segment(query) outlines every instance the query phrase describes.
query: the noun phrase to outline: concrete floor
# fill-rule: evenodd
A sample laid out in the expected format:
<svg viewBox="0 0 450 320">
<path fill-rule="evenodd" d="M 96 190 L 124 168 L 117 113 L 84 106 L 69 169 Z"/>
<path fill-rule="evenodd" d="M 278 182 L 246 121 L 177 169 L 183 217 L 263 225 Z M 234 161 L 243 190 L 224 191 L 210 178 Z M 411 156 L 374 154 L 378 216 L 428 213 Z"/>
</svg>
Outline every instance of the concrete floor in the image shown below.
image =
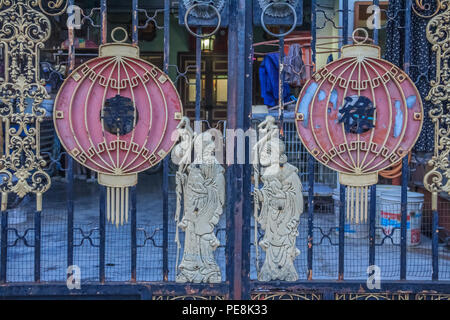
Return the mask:
<svg viewBox="0 0 450 320">
<path fill-rule="evenodd" d="M 139 178 L 138 191 L 138 226 L 137 275 L 138 281 L 162 281 L 162 194 L 161 189 L 162 175 L 158 174 L 141 174 Z M 65 182 L 54 181 L 51 190 L 45 194 L 42 218 L 42 240 L 41 265 L 42 281 L 64 281 L 66 272 L 67 246 L 67 227 Z M 99 189 L 97 182 L 89 183 L 83 180 L 75 180 L 75 198 L 74 263 L 80 267 L 83 281 L 98 281 L 99 234 L 98 229 Z M 26 212 L 27 220 L 21 223 L 10 225 L 8 256 L 8 280 L 16 282 L 33 281 L 34 250 L 33 245 L 33 230 L 25 231 L 33 227 L 33 201 L 24 201 L 16 211 L 10 212 L 10 222 L 14 222 L 17 213 L 21 215 Z M 313 252 L 313 279 L 337 279 L 338 267 L 338 237 L 335 231 L 335 219 L 332 206 L 326 213 L 315 213 L 314 222 L 315 228 Z M 117 228 L 108 223 L 106 233 L 106 273 L 107 281 L 126 281 L 130 279 L 130 224 Z M 355 239 L 345 238 L 345 279 L 366 279 L 368 263 L 368 238 Z M 415 280 L 420 279 L 431 280 L 431 240 L 422 234 L 421 245 L 408 248 L 407 258 L 408 264 L 407 273 L 408 279 Z M 381 269 L 381 279 L 398 279 L 400 274 L 400 247 L 386 243 L 376 247 L 376 263 Z M 303 213 L 300 224 L 300 233 L 297 243 L 301 253 L 297 258 L 295 263 L 301 279 L 305 279 L 307 272 L 307 216 Z M 170 196 L 169 215 L 169 280 L 174 280 L 176 248 L 173 240 L 175 229 L 173 219 L 175 207 L 175 198 L 173 192 Z M 440 251 L 440 279 L 450 280 L 450 251 L 442 247 Z M 220 247 L 216 252 L 216 257 L 221 267 L 223 278 L 225 273 L 225 247 Z M 223 245 L 225 244 L 225 216 L 223 215 L 219 228 L 218 237 Z M 254 247 L 251 245 L 251 278 L 255 279 Z"/>
</svg>

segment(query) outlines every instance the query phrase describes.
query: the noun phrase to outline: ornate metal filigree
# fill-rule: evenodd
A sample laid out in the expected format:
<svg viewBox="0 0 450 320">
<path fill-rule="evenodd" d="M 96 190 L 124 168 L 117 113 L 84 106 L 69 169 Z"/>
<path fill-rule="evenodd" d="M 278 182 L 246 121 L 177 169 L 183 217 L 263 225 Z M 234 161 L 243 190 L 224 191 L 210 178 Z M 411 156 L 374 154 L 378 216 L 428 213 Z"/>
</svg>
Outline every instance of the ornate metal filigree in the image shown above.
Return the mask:
<svg viewBox="0 0 450 320">
<path fill-rule="evenodd" d="M 450 294 L 434 293 L 419 293 L 415 295 L 415 300 L 446 300 L 444 301 L 450 300 Z"/>
<path fill-rule="evenodd" d="M 260 293 L 252 294 L 251 297 L 252 300 L 322 300 L 323 298 L 322 294 L 318 293 L 310 292 L 302 292 L 298 293 L 284 292 L 270 292 L 268 293 Z"/>
<path fill-rule="evenodd" d="M 44 99 L 48 98 L 44 80 L 40 80 L 39 65 L 39 50 L 44 47 L 44 42 L 50 37 L 51 31 L 50 21 L 42 12 L 51 15 L 62 14 L 67 4 L 65 0 L 48 1 L 44 4 L 39 0 L 0 0 L 0 46 L 4 52 L 5 74 L 5 79 L 0 85 L 0 97 L 1 101 L 0 112 L 5 128 L 5 153 L 0 160 L 2 181 L 0 188 L 2 195 L 2 210 L 6 210 L 8 193 L 12 192 L 22 198 L 29 193 L 37 194 L 38 210 L 40 209 L 42 194 L 49 189 L 51 182 L 49 175 L 43 170 L 46 164 L 40 152 L 40 124 L 43 120 L 46 112 L 44 108 L 39 107 Z"/>
<path fill-rule="evenodd" d="M 197 300 L 201 301 L 218 300 L 225 300 L 225 296 L 207 296 L 193 295 L 173 296 L 161 296 L 157 295 L 152 297 L 152 300 L 166 300 L 171 301 L 180 300 L 184 301 L 185 300 Z"/>
<path fill-rule="evenodd" d="M 426 31 L 428 41 L 432 44 L 432 49 L 436 55 L 436 78 L 430 82 L 431 89 L 426 99 L 432 102 L 434 106 L 430 111 L 430 116 L 435 125 L 435 148 L 434 155 L 428 163 L 433 169 L 424 176 L 424 184 L 428 191 L 433 192 L 433 209 L 437 211 L 437 196 L 438 192 L 445 192 L 450 193 L 450 164 L 449 160 L 450 152 L 450 116 L 449 111 L 450 85 L 450 0 L 444 0 L 439 2 L 439 13 L 429 20 Z"/>
<path fill-rule="evenodd" d="M 409 300 L 409 294 L 407 293 L 385 293 L 383 292 L 381 293 L 335 293 L 335 300 Z"/>
</svg>

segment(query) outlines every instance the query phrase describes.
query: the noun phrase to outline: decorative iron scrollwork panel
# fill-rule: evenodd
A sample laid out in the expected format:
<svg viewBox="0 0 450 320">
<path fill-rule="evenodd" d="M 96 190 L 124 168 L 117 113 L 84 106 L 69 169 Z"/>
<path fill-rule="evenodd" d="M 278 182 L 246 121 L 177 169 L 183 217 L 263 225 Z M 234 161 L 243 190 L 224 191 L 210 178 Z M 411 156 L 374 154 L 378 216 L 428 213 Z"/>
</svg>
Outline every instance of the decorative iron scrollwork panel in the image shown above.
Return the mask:
<svg viewBox="0 0 450 320">
<path fill-rule="evenodd" d="M 409 294 L 407 293 L 335 293 L 335 300 L 409 300 Z"/>
<path fill-rule="evenodd" d="M 0 107 L 0 115 L 5 126 L 5 153 L 0 160 L 2 182 L 0 186 L 2 194 L 2 210 L 7 210 L 7 194 L 11 192 L 22 198 L 29 193 L 37 194 L 37 208 L 41 211 L 42 201 L 42 194 L 49 189 L 51 182 L 50 176 L 44 171 L 46 163 L 40 151 L 40 125 L 46 114 L 45 109 L 40 107 L 41 103 L 49 97 L 40 76 L 39 59 L 39 52 L 51 33 L 51 24 L 45 13 L 52 16 L 62 14 L 67 4 L 64 0 L 48 1 L 44 4 L 39 0 L 2 0 L 0 6 L 0 45 L 4 51 L 5 73 L 5 79 L 0 85 L 0 98 L 2 103 Z"/>
<path fill-rule="evenodd" d="M 430 112 L 430 116 L 435 125 L 435 148 L 434 155 L 428 163 L 433 169 L 425 175 L 424 184 L 427 190 L 433 193 L 433 206 L 436 211 L 437 207 L 437 192 L 444 192 L 450 193 L 450 163 L 449 159 L 450 151 L 450 132 L 449 128 L 450 120 L 449 108 L 450 86 L 450 49 L 450 34 L 449 30 L 450 26 L 450 0 L 439 1 L 438 11 L 435 11 L 440 13 L 431 18 L 427 26 L 426 32 L 428 41 L 432 44 L 432 49 L 436 55 L 436 78 L 430 82 L 431 89 L 426 99 L 432 102 L 434 106 Z"/>
<path fill-rule="evenodd" d="M 185 295 L 183 296 L 154 296 L 153 295 L 152 300 L 168 300 L 166 301 L 173 300 L 191 300 L 197 301 L 205 300 L 203 301 L 216 300 L 225 300 L 225 296 L 203 296 L 197 295 L 199 296 L 193 295 Z"/>
<path fill-rule="evenodd" d="M 251 299 L 254 300 L 322 300 L 323 298 L 322 294 L 313 292 L 302 292 L 298 293 L 284 292 L 271 292 L 267 293 L 255 293 L 251 295 Z"/>
</svg>

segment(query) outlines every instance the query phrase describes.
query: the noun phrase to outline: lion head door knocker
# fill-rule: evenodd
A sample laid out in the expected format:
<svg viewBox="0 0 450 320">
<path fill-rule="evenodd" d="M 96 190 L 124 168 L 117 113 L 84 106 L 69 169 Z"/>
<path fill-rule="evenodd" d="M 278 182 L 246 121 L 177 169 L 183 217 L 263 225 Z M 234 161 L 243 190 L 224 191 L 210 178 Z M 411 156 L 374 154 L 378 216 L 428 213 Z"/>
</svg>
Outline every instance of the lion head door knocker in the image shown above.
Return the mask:
<svg viewBox="0 0 450 320">
<path fill-rule="evenodd" d="M 179 24 L 185 26 L 189 33 L 191 33 L 194 37 L 205 38 L 211 37 L 216 34 L 220 27 L 228 27 L 228 9 L 229 1 L 223 0 L 180 0 L 179 15 Z M 192 30 L 192 27 L 214 27 L 213 31 L 207 33 L 199 34 Z"/>
<path fill-rule="evenodd" d="M 118 226 L 128 220 L 128 208 L 129 192 L 128 188 L 137 184 L 138 173 L 146 170 L 160 162 L 171 150 L 175 142 L 171 137 L 182 117 L 182 105 L 176 89 L 166 74 L 150 63 L 139 58 L 139 48 L 132 45 L 120 43 L 103 44 L 99 50 L 99 56 L 81 65 L 66 79 L 57 96 L 54 109 L 54 120 L 56 131 L 62 143 L 71 156 L 81 164 L 98 173 L 98 182 L 107 187 L 107 219 Z"/>
<path fill-rule="evenodd" d="M 303 22 L 303 0 L 259 0 L 257 1 L 253 1 L 253 21 L 255 25 L 262 26 L 265 32 L 274 37 L 280 38 L 290 34 L 297 26 L 301 26 Z M 269 30 L 267 26 L 269 25 L 284 26 L 289 26 L 288 30 L 284 32 L 276 33 Z"/>
<path fill-rule="evenodd" d="M 365 29 L 358 29 L 353 32 L 354 44 L 341 47 L 341 58 L 332 62 L 316 72 L 305 85 L 299 97 L 296 109 L 296 126 L 301 139 L 306 148 L 318 161 L 334 170 L 339 172 L 339 180 L 341 184 L 349 186 L 347 198 L 347 219 L 353 223 L 367 222 L 368 204 L 368 187 L 378 182 L 378 172 L 398 163 L 400 159 L 407 155 L 414 145 L 421 131 L 423 120 L 423 108 L 420 96 L 413 82 L 403 71 L 387 61 L 380 58 L 380 47 L 364 43 L 368 37 Z M 355 41 L 355 33 L 359 30 L 364 31 L 366 36 L 364 41 L 359 42 Z"/>
</svg>

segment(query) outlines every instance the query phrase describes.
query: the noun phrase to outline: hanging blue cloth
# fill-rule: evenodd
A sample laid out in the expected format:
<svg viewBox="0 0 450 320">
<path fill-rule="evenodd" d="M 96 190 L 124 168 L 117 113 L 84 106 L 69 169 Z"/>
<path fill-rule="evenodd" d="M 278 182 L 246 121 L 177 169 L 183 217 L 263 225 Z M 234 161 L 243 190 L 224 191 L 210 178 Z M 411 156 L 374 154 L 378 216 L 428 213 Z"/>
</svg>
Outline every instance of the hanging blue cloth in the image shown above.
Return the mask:
<svg viewBox="0 0 450 320">
<path fill-rule="evenodd" d="M 279 72 L 279 53 L 271 53 L 266 55 L 263 61 L 260 66 L 259 71 L 261 90 L 261 95 L 264 100 L 264 104 L 270 106 L 274 106 L 278 104 L 279 94 L 278 90 Z M 285 81 L 283 84 L 283 94 L 284 102 L 289 101 L 290 93 L 290 87 Z"/>
</svg>

